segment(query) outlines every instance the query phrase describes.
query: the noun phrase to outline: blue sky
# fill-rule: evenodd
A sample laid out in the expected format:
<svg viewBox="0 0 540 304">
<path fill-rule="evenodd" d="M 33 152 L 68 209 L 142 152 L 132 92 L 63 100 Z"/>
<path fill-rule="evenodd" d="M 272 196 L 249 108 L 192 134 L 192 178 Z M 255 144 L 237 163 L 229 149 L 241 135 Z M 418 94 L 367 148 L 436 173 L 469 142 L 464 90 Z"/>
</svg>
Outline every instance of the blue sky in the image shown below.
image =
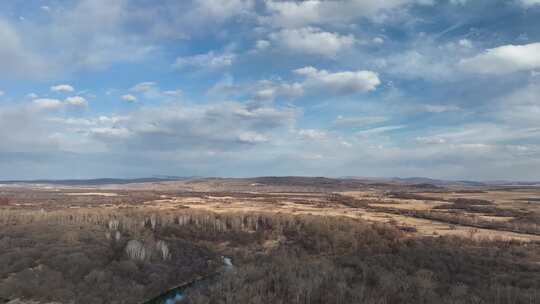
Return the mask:
<svg viewBox="0 0 540 304">
<path fill-rule="evenodd" d="M 136 177 L 156 175 L 208 176 L 316 175 L 320 176 L 424 176 L 437 178 L 491 180 L 540 180 L 540 0 L 318 0 L 296 1 L 258 0 L 75 0 L 17 0 L 0 2 L 0 179 L 124 177 Z"/>
</svg>

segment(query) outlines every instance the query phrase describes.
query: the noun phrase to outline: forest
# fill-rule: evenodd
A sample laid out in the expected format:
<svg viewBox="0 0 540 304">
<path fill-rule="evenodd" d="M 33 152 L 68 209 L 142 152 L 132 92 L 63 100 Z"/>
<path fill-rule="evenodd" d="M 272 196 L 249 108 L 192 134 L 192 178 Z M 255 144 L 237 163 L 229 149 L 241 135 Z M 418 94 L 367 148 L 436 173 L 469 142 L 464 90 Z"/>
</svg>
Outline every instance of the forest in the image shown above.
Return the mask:
<svg viewBox="0 0 540 304">
<path fill-rule="evenodd" d="M 344 218 L 266 213 L 217 213 L 184 209 L 171 211 L 126 210 L 0 210 L 0 297 L 7 300 L 22 299 L 64 303 L 141 303 L 180 283 L 219 273 L 221 256 L 231 256 L 236 267 L 234 271 L 223 273 L 209 283 L 191 290 L 185 299 L 185 303 L 538 303 L 540 299 L 540 264 L 529 262 L 540 258 L 540 245 L 533 242 L 527 243 L 511 240 L 486 240 L 474 238 L 448 236 L 412 238 L 391 225 Z"/>
</svg>

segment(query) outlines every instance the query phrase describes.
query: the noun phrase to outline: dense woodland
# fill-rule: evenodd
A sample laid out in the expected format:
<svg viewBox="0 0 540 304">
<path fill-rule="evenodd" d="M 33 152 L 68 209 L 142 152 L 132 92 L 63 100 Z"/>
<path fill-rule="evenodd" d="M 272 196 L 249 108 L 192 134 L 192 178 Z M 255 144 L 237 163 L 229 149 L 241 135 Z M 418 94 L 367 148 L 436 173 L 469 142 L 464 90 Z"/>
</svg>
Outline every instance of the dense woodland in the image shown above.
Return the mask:
<svg viewBox="0 0 540 304">
<path fill-rule="evenodd" d="M 0 298 L 11 299 L 19 298 L 68 303 L 141 303 L 169 288 L 199 277 L 219 272 L 222 253 L 231 256 L 236 266 L 234 272 L 227 272 L 210 284 L 191 291 L 187 299 L 188 303 L 540 303 L 540 264 L 531 262 L 540 258 L 539 244 L 525 244 L 512 241 L 495 241 L 450 237 L 410 238 L 394 227 L 349 219 L 271 214 L 217 214 L 184 210 L 155 213 L 128 211 L 15 211 L 3 210 L 0 214 Z"/>
</svg>

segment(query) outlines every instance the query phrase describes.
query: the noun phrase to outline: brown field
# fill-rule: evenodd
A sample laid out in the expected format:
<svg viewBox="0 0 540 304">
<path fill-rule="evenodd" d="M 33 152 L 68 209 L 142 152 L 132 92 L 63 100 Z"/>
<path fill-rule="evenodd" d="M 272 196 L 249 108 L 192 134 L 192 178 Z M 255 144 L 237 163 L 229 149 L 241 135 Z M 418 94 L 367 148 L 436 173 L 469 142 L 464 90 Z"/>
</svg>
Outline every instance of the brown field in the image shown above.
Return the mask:
<svg viewBox="0 0 540 304">
<path fill-rule="evenodd" d="M 82 208 L 130 208 L 154 210 L 174 210 L 184 208 L 222 213 L 239 212 L 268 212 L 298 215 L 311 215 L 353 218 L 414 228 L 415 232 L 410 232 L 411 236 L 461 235 L 488 238 L 516 239 L 526 241 L 540 241 L 540 228 L 536 231 L 537 223 L 529 220 L 540 217 L 540 187 L 472 188 L 468 187 L 464 189 L 453 187 L 443 188 L 428 192 L 416 189 L 412 186 L 391 184 L 374 186 L 354 181 L 336 184 L 313 184 L 273 181 L 267 184 L 245 180 L 211 179 L 210 180 L 132 184 L 124 185 L 109 185 L 83 188 L 41 185 L 30 187 L 1 187 L 0 197 L 12 197 L 9 202 L 3 204 L 1 208 L 43 209 Z M 476 209 L 461 208 L 457 209 L 444 209 L 455 199 L 487 200 L 491 203 L 490 209 L 485 212 L 473 202 L 469 206 Z M 357 206 L 351 206 L 329 198 L 334 194 L 354 199 L 362 203 Z M 443 219 L 445 213 L 459 219 Z M 530 224 L 532 228 L 520 229 L 520 225 Z M 429 213 L 436 213 L 437 218 L 429 218 Z M 408 211 L 419 211 L 418 215 Z M 308 192 L 316 188 L 317 192 Z M 460 221 L 460 217 L 467 220 Z"/>
</svg>

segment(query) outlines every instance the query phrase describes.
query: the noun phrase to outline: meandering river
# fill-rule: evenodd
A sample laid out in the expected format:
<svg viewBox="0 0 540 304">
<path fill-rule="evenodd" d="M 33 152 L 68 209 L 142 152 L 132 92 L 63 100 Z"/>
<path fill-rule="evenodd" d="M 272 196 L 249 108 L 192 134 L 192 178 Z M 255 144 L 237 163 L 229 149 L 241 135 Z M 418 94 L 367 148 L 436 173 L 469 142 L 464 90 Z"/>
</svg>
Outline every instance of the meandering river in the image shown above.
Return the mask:
<svg viewBox="0 0 540 304">
<path fill-rule="evenodd" d="M 196 279 L 190 282 L 169 290 L 159 296 L 144 303 L 145 304 L 175 304 L 180 302 L 185 299 L 185 297 L 189 290 L 198 287 L 203 286 L 209 283 L 213 279 L 217 277 L 220 273 L 215 273 L 215 274 L 202 278 Z M 232 271 L 234 268 L 231 258 L 227 257 L 223 257 L 223 272 Z"/>
</svg>

